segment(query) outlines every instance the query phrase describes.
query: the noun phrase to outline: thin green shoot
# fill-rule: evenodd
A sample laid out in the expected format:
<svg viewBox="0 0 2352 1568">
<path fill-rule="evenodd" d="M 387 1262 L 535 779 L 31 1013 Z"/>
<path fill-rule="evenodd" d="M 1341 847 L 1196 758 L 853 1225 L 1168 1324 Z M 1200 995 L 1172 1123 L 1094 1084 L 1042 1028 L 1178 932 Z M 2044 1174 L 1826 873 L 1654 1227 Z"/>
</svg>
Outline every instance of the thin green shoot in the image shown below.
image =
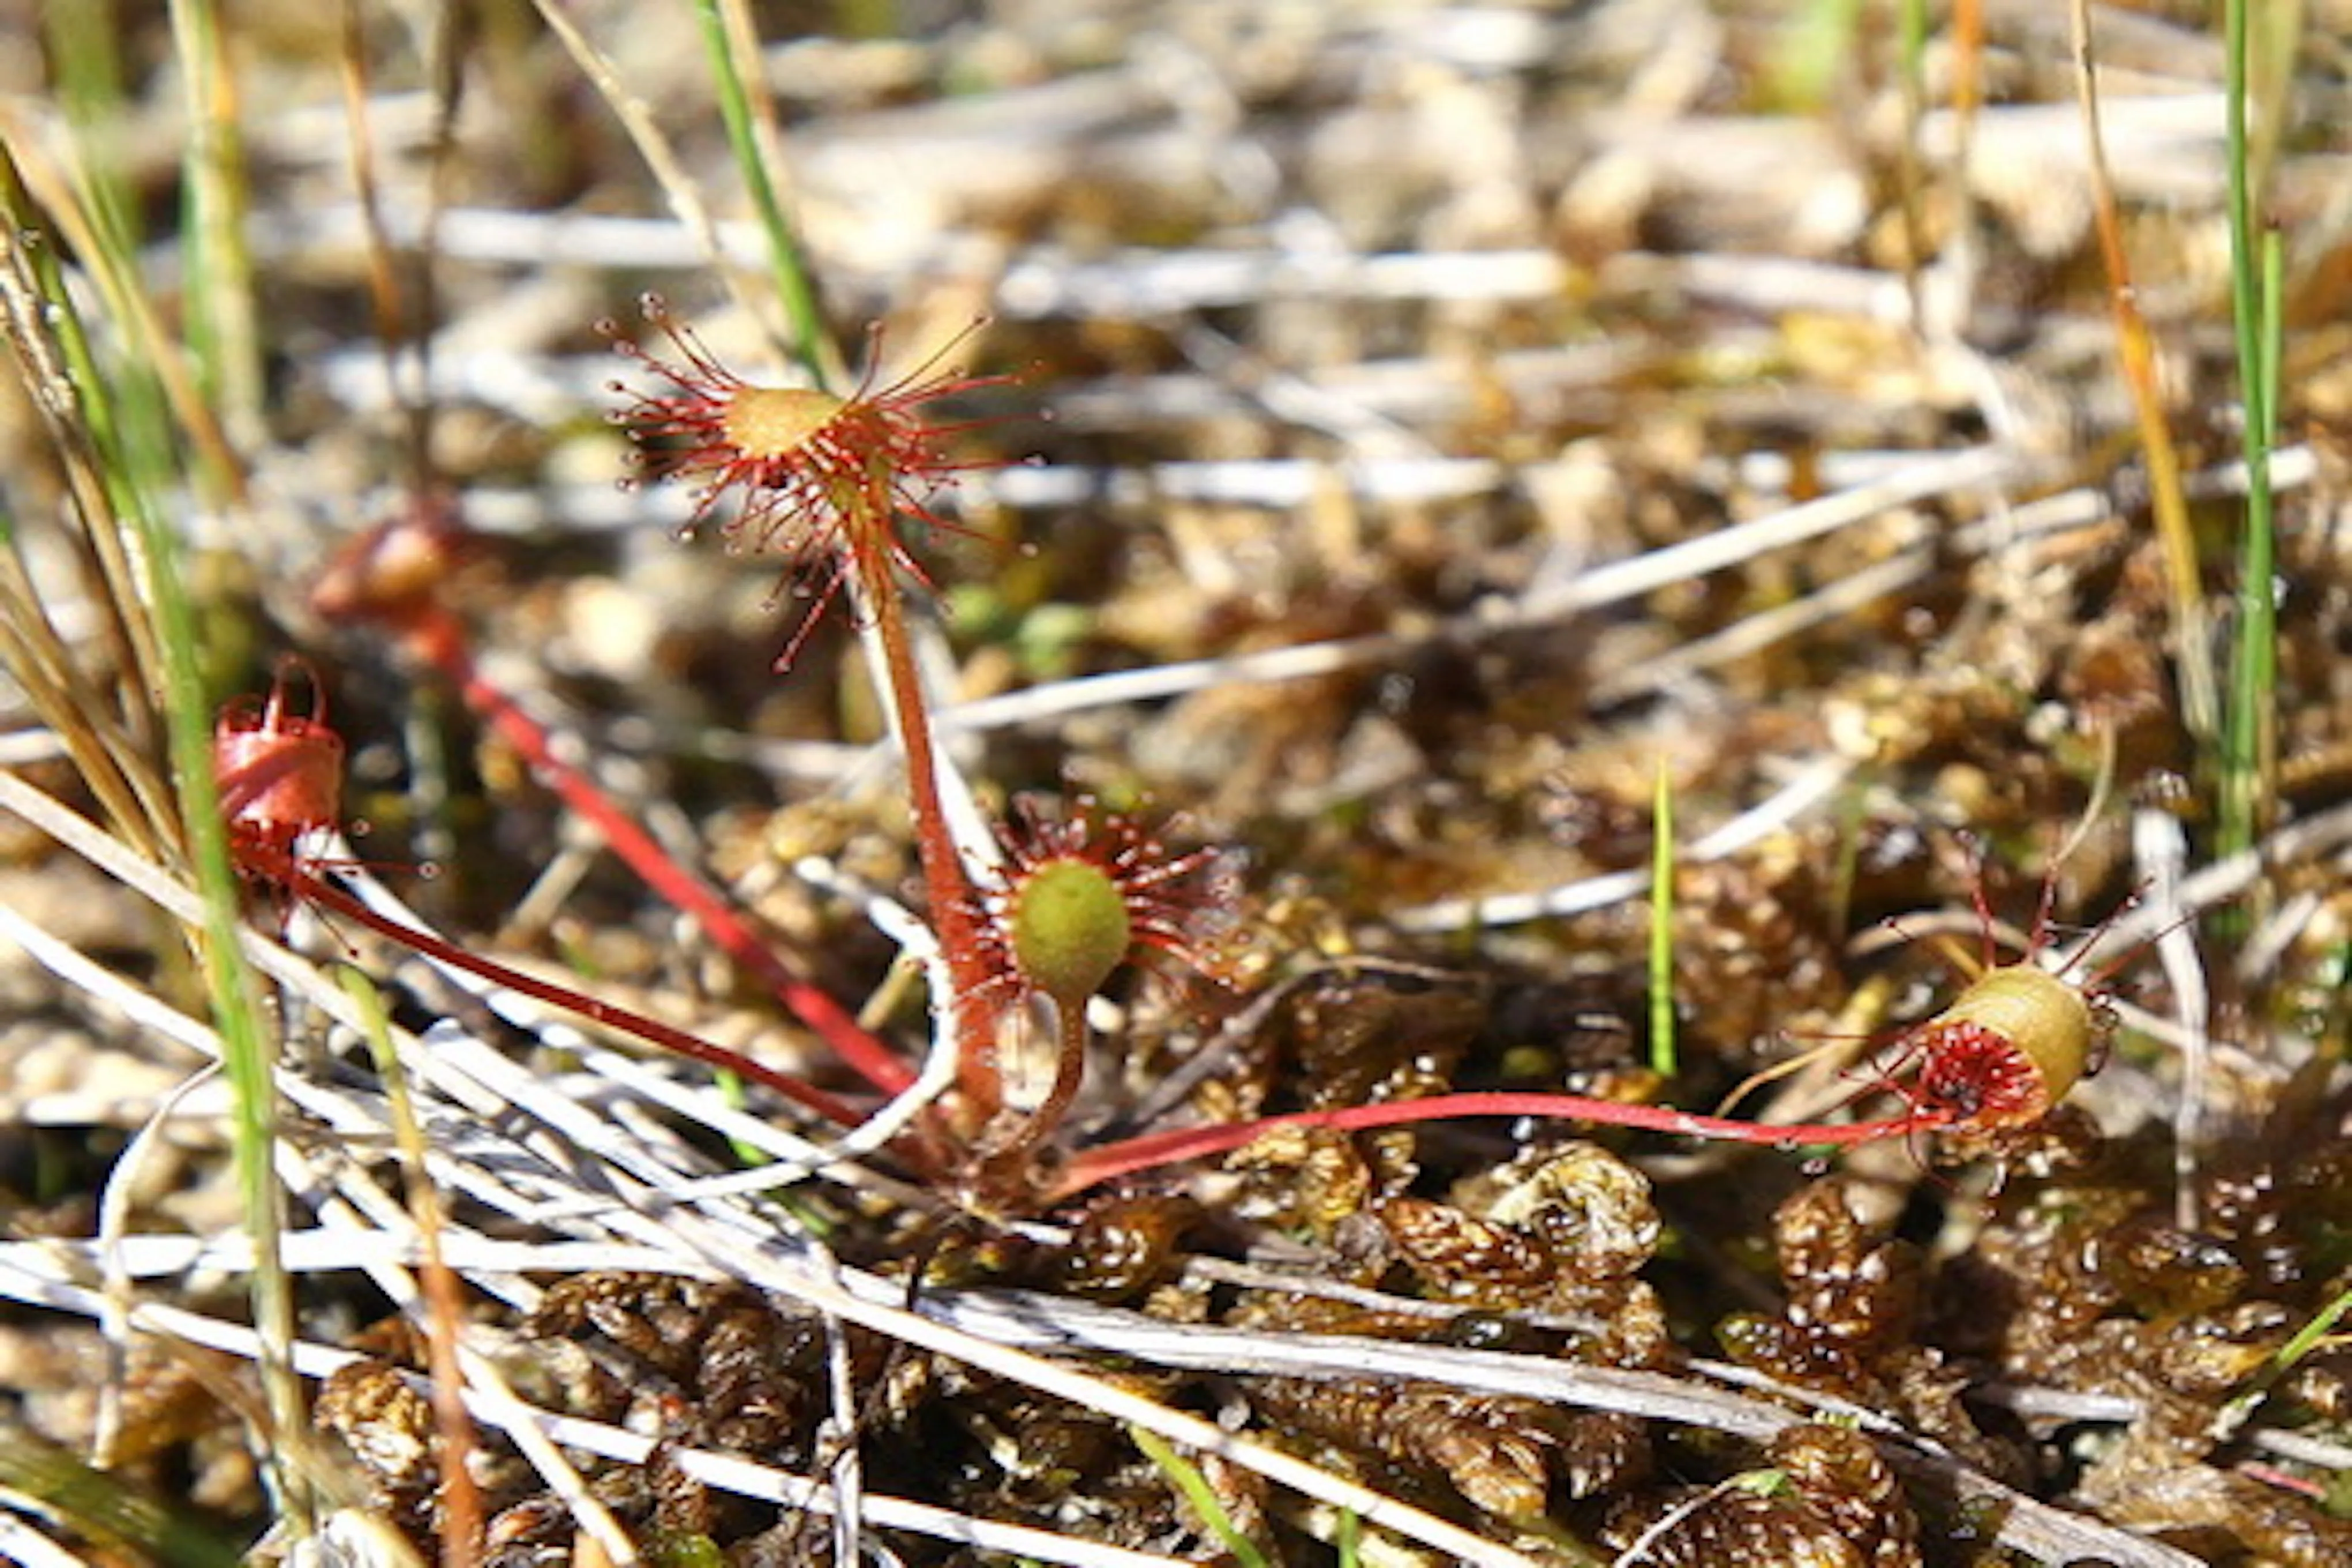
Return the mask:
<svg viewBox="0 0 2352 1568">
<path fill-rule="evenodd" d="M 308 1425 L 299 1382 L 290 1364 L 295 1321 L 291 1288 L 279 1252 L 284 1220 L 274 1165 L 278 1119 L 274 1040 L 265 1027 L 257 986 L 240 947 L 242 888 L 230 858 L 228 837 L 212 772 L 212 704 L 205 689 L 195 607 L 185 588 L 177 532 L 164 521 L 164 475 L 156 470 L 169 442 L 163 431 L 123 442 L 123 513 L 136 538 L 162 660 L 164 721 L 185 836 L 205 912 L 197 945 L 233 1096 L 232 1144 L 244 1221 L 256 1257 L 251 1288 L 272 1432 L 264 1452 L 275 1491 L 298 1537 L 307 1537 L 315 1516 L 300 1457 Z M 85 406 L 107 401 L 110 387 L 141 379 L 129 374 L 100 377 L 77 389 Z M 51 303 L 69 310 L 69 298 Z"/>
<path fill-rule="evenodd" d="M 1338 1568 L 1360 1568 L 1361 1557 L 1360 1518 L 1353 1509 L 1340 1510 L 1335 1523 L 1333 1545 Z"/>
<path fill-rule="evenodd" d="M 840 1222 L 834 1211 L 817 1203 L 809 1202 L 789 1187 L 767 1194 L 768 1199 L 791 1215 L 795 1224 L 819 1243 L 830 1243 L 839 1232 Z M 740 1072 L 722 1067 L 714 1071 L 712 1087 L 728 1109 L 748 1112 L 751 1110 L 749 1082 Z M 773 1154 L 730 1133 L 726 1142 L 740 1169 L 751 1170 L 776 1163 Z"/>
<path fill-rule="evenodd" d="M 274 1434 L 268 1453 L 278 1495 L 299 1536 L 308 1534 L 312 1511 L 300 1466 L 289 1462 L 307 1427 L 300 1386 L 289 1363 L 295 1321 L 291 1289 L 278 1252 L 284 1220 L 274 1163 L 278 1116 L 274 1040 L 265 1028 L 256 982 L 240 948 L 242 888 L 231 863 L 226 826 L 211 772 L 211 704 L 205 688 L 195 611 L 184 583 L 177 536 L 144 492 L 131 513 L 143 553 L 163 659 L 166 729 L 197 886 L 205 905 L 201 943 L 204 973 L 235 1100 L 232 1138 L 244 1218 L 255 1254 L 252 1292 Z"/>
<path fill-rule="evenodd" d="M 2257 778 L 2274 669 L 2274 601 L 2272 597 L 2272 540 L 2270 533 L 2270 441 L 2278 423 L 2271 404 L 2275 384 L 2264 364 L 2277 364 L 2263 303 L 2263 265 L 2255 234 L 2255 210 L 2263 196 L 2255 178 L 2249 100 L 2251 20 L 2247 0 L 2226 0 L 2222 7 L 2222 97 L 2230 180 L 2230 317 L 2237 335 L 2237 381 L 2246 414 L 2246 535 L 2239 547 L 2239 624 L 2230 675 L 2230 724 L 2223 738 L 2219 850 L 2226 856 L 2253 844 L 2263 791 Z"/>
<path fill-rule="evenodd" d="M 838 383 L 842 371 L 826 338 L 814 281 L 797 236 L 785 213 L 770 168 L 775 160 L 772 119 L 764 112 L 755 112 L 751 72 L 758 70 L 757 37 L 740 0 L 697 0 L 721 115 L 732 152 L 765 237 L 774 280 L 791 328 L 793 356 L 820 389 Z"/>
<path fill-rule="evenodd" d="M 1172 1446 L 1157 1435 L 1129 1422 L 1128 1428 L 1129 1438 L 1164 1475 L 1195 1513 L 1217 1537 L 1226 1551 L 1245 1568 L 1272 1568 L 1267 1557 L 1234 1524 L 1227 1509 L 1196 1465 L 1178 1453 Z"/>
<path fill-rule="evenodd" d="M 2238 625 L 2232 657 L 2230 710 L 2223 745 L 2218 851 L 2225 857 L 2251 847 L 2269 816 L 2276 773 L 2276 559 L 2270 457 L 2275 444 L 2281 353 L 2283 270 L 2279 237 L 2274 229 L 2258 228 L 2248 105 L 2250 29 L 2247 0 L 2229 0 L 2225 7 L 2225 55 L 2232 305 L 2244 416 L 2242 442 L 2247 475 L 2246 520 L 2240 554 Z"/>
<path fill-rule="evenodd" d="M 1674 1078 L 1678 1066 L 1675 987 L 1674 939 L 1674 894 L 1676 867 L 1671 773 L 1663 757 L 1657 764 L 1654 791 L 1654 823 L 1648 963 L 1650 1003 L 1650 1065 L 1662 1077 Z"/>
<path fill-rule="evenodd" d="M 720 1068 L 714 1073 L 713 1087 L 723 1103 L 731 1110 L 747 1111 L 751 1103 L 746 1084 L 741 1076 L 730 1069 Z M 760 1167 L 772 1163 L 768 1154 L 742 1139 L 730 1135 L 728 1139 L 729 1148 L 739 1167 L 747 1170 Z"/>
<path fill-rule="evenodd" d="M 196 612 L 184 585 L 178 532 L 166 521 L 165 498 L 184 485 L 166 398 L 136 363 L 97 364 L 86 356 L 72 367 L 74 439 L 94 453 L 105 470 L 105 512 L 85 514 L 93 547 L 111 546 L 143 569 L 126 604 L 144 604 L 160 666 L 163 721 L 175 784 L 181 838 L 187 845 L 205 909 L 196 943 L 233 1093 L 232 1143 L 244 1217 L 256 1258 L 251 1288 L 272 1434 L 263 1455 L 272 1486 L 298 1538 L 308 1536 L 314 1513 L 302 1463 L 309 1422 L 290 1358 L 294 1322 L 291 1288 L 279 1254 L 282 1216 L 274 1161 L 277 1118 L 274 1041 L 264 1026 L 259 994 L 240 947 L 242 888 L 232 864 L 212 767 L 212 704 L 205 689 Z M 72 298 L 53 269 L 45 278 L 60 285 L 44 300 L 42 350 L 67 363 L 55 338 L 88 341 Z M 121 282 L 136 276 L 115 227 L 100 221 L 97 251 L 79 249 L 86 261 Z M 33 222 L 10 164 L 5 186 L 14 232 L 25 233 Z M 110 292 L 108 303 L 152 315 L 142 296 L 129 301 Z M 129 542 L 99 538 L 110 527 L 127 531 Z M 133 328 L 126 340 L 140 343 L 145 334 Z M 101 446 L 100 428 L 118 437 Z"/>
<path fill-rule="evenodd" d="M 2328 1059 L 2340 1062 L 2352 1058 L 2352 939 L 2337 943 L 2320 972 L 2326 978 L 2327 998 L 2320 1016 L 2321 1023 L 2316 1032 L 2322 1054 Z"/>
<path fill-rule="evenodd" d="M 2270 429 L 2269 389 L 2261 374 L 2263 351 L 2260 330 L 2260 284 L 2255 239 L 2255 212 L 2261 194 L 2254 186 L 2249 122 L 2249 0 L 2225 0 L 2225 121 L 2228 186 L 2227 200 L 2231 244 L 2231 290 L 2233 322 L 2248 442 L 2256 431 Z M 2257 468 L 2249 484 L 2267 477 Z"/>
<path fill-rule="evenodd" d="M 13 1423 L 0 1432 L 0 1486 L 69 1524 L 96 1559 L 158 1564 L 160 1568 L 236 1568 L 242 1559 L 237 1550 L 193 1518 L 174 1510 L 115 1475 L 91 1466 L 69 1451 Z"/>
<path fill-rule="evenodd" d="M 2262 235 L 2260 318 L 2261 349 L 2258 380 L 2263 387 L 2263 426 L 2249 431 L 2247 523 L 2241 578 L 2241 610 L 2234 663 L 2232 722 L 2228 739 L 2228 761 L 2240 809 L 2225 816 L 2224 855 L 2252 847 L 2274 818 L 2278 762 L 2277 710 L 2277 619 L 2275 509 L 2269 465 L 2276 445 L 2283 331 L 2283 245 L 2274 227 Z"/>
<path fill-rule="evenodd" d="M 2275 1352 L 2263 1376 L 2266 1383 L 2274 1383 L 2334 1336 L 2336 1329 L 2352 1312 L 2352 1288 L 2347 1288 L 2319 1311 Z"/>
<path fill-rule="evenodd" d="M 42 46 L 51 64 L 66 121 L 81 134 L 94 128 L 133 123 L 132 111 L 124 91 L 124 66 L 120 53 L 125 40 L 117 14 L 120 0 L 88 0 L 80 6 L 44 6 Z M 128 193 L 116 161 L 109 159 L 86 172 L 88 187 L 97 202 L 134 223 L 137 207 Z"/>
<path fill-rule="evenodd" d="M 2296 101 L 2295 72 L 2308 11 L 2306 0 L 2274 0 L 2253 9 L 2248 16 L 2247 84 L 2250 102 L 2248 173 L 2251 189 L 2258 193 L 2269 190 L 2285 131 Z"/>
<path fill-rule="evenodd" d="M 2306 1356 L 2338 1341 L 2337 1329 L 2352 1312 L 2352 1288 L 2340 1292 L 2283 1343 L 2244 1389 L 2231 1398 L 2219 1418 L 2215 1430 L 2221 1435 L 2236 1431 L 2261 1407 L 2273 1389 Z"/>
<path fill-rule="evenodd" d="M 192 123 L 183 158 L 184 186 L 183 240 L 190 343 L 201 370 L 202 384 L 238 447 L 250 450 L 261 439 L 263 379 L 250 249 L 245 238 L 249 198 L 243 138 L 236 116 L 237 94 L 218 0 L 173 0 L 169 11 Z"/>
<path fill-rule="evenodd" d="M 59 99 L 79 123 L 100 122 L 125 109 L 121 48 L 127 38 L 120 20 L 121 0 L 86 0 L 77 7 L 52 6 L 42 9 L 42 45 Z"/>
</svg>

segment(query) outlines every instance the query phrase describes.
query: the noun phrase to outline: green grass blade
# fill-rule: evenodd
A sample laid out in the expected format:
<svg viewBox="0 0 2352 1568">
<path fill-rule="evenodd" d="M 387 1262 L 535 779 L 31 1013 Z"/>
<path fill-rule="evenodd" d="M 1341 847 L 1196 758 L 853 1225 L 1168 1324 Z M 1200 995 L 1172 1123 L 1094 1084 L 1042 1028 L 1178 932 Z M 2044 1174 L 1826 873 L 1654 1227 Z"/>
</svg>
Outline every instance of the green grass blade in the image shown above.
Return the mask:
<svg viewBox="0 0 2352 1568">
<path fill-rule="evenodd" d="M 1131 1423 L 1127 1426 L 1129 1437 L 1171 1482 L 1243 1568 L 1272 1568 L 1266 1557 L 1234 1523 L 1227 1510 L 1197 1466 L 1180 1455 L 1173 1447 L 1155 1434 Z"/>
<path fill-rule="evenodd" d="M 307 1483 L 291 1459 L 308 1426 L 299 1382 L 285 1356 L 294 1339 L 293 1295 L 278 1253 L 284 1220 L 274 1163 L 277 1121 L 274 1039 L 265 1026 L 257 984 L 240 949 L 242 889 L 234 868 L 212 769 L 211 737 L 212 705 L 202 679 L 203 663 L 194 606 L 186 591 L 178 539 L 143 490 L 131 514 L 142 549 L 164 664 L 166 735 L 197 884 L 206 910 L 199 942 L 205 977 L 235 1102 L 232 1137 L 244 1221 L 257 1257 L 251 1290 L 275 1438 L 268 1457 L 280 1500 L 299 1522 L 308 1517 Z"/>
<path fill-rule="evenodd" d="M 35 1434 L 12 1426 L 0 1428 L 0 1488 L 35 1501 L 64 1520 L 103 1551 L 102 1560 L 160 1564 L 162 1568 L 236 1568 L 241 1557 L 235 1546 L 114 1475 L 91 1467 L 68 1451 Z"/>
<path fill-rule="evenodd" d="M 1674 826 L 1672 780 L 1663 758 L 1657 767 L 1654 795 L 1654 839 L 1651 879 L 1648 969 L 1650 998 L 1650 1065 L 1663 1077 L 1675 1077 L 1678 1067 L 1675 988 L 1674 940 L 1674 898 L 1676 861 Z"/>
<path fill-rule="evenodd" d="M 2275 443 L 2281 354 L 2283 264 L 2279 237 L 2274 230 L 2258 231 L 2248 116 L 2249 23 L 2247 0 L 2229 0 L 2225 9 L 2226 83 L 2232 303 L 2244 416 L 2243 450 L 2248 474 L 2245 526 L 2240 552 L 2239 610 L 2231 667 L 2231 702 L 2224 739 L 2217 848 L 2225 856 L 2250 848 L 2272 814 L 2276 760 L 2276 557 L 2270 456 Z"/>
<path fill-rule="evenodd" d="M 250 250 L 246 239 L 248 202 L 243 138 L 236 116 L 236 94 L 217 0 L 172 0 L 172 26 L 192 121 L 183 160 L 184 186 L 183 247 L 186 271 L 187 331 L 202 375 L 202 384 L 242 447 L 249 450 L 260 437 L 263 380 Z"/>
<path fill-rule="evenodd" d="M 772 270 L 791 328 L 793 354 L 816 384 L 823 386 L 837 379 L 814 283 L 799 240 L 784 212 L 763 147 L 745 69 L 758 69 L 756 47 L 746 47 L 751 24 L 739 14 L 730 17 L 730 0 L 698 0 L 698 8 L 729 142 L 766 239 Z"/>
<path fill-rule="evenodd" d="M 232 1138 L 245 1221 L 257 1258 L 252 1285 L 255 1321 L 262 1340 L 264 1381 L 275 1431 L 264 1457 L 273 1486 L 299 1533 L 311 1515 L 300 1463 L 308 1425 L 299 1385 L 288 1358 L 294 1326 L 291 1290 L 278 1254 L 280 1196 L 274 1168 L 276 1110 L 273 1043 L 240 945 L 242 890 L 234 868 L 212 770 L 212 704 L 205 689 L 195 609 L 185 588 L 178 533 L 166 522 L 172 498 L 186 489 L 171 406 L 148 365 L 127 353 L 100 363 L 89 350 L 102 336 L 87 331 L 58 272 L 31 270 L 36 288 L 47 289 L 38 330 L 43 358 L 66 366 L 73 406 L 60 412 L 60 428 L 93 451 L 105 472 L 104 498 L 81 518 L 93 535 L 113 527 L 130 535 L 124 559 L 136 563 L 136 602 L 144 607 L 159 668 L 164 727 L 181 831 L 205 904 L 205 920 L 194 938 L 235 1100 Z M 1 157 L 0 190 L 16 234 L 32 223 L 14 162 Z M 89 266 L 134 277 L 130 255 L 84 256 Z M 97 242 L 110 247 L 118 230 L 101 224 Z"/>
</svg>

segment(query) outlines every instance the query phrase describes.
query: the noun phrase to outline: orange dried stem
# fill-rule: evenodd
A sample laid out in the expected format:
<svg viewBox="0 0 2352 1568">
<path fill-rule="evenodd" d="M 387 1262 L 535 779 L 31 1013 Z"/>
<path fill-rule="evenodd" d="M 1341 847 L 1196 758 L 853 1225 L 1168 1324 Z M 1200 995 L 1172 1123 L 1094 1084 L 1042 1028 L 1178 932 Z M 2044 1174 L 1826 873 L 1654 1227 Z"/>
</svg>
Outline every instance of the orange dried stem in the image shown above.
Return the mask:
<svg viewBox="0 0 2352 1568">
<path fill-rule="evenodd" d="M 2173 617 L 2173 641 L 2185 721 L 2192 733 L 2208 740 L 2219 732 L 2221 706 L 2218 680 L 2207 640 L 2208 616 L 2194 533 L 2182 481 L 2179 456 L 2169 430 L 2154 338 L 2138 304 L 2102 129 L 2088 0 L 2074 0 L 2069 8 L 2077 71 L 2078 96 L 2091 159 L 2094 229 L 2107 282 L 2118 366 L 2131 397 L 2147 471 L 2149 503 L 2157 526 Z"/>
</svg>

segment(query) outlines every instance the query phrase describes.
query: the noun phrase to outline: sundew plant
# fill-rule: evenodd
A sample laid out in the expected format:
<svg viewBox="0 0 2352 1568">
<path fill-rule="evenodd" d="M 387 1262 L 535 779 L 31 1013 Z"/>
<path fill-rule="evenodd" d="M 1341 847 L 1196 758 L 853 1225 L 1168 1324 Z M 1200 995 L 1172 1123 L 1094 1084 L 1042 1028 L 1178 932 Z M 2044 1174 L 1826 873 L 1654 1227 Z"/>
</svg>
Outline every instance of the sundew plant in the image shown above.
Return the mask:
<svg viewBox="0 0 2352 1568">
<path fill-rule="evenodd" d="M 0 1063 L 7 1347 L 0 1544 L 26 1561 L 209 1563 L 328 1552 L 469 1565 L 846 1563 L 2319 1564 L 2352 1560 L 2347 971 L 2352 971 L 2352 559 L 2345 550 L 2332 14 L 1753 5 L 833 8 L 572 1 L 404 7 L 47 6 L 0 52 L 0 309 L 8 336 Z"/>
</svg>

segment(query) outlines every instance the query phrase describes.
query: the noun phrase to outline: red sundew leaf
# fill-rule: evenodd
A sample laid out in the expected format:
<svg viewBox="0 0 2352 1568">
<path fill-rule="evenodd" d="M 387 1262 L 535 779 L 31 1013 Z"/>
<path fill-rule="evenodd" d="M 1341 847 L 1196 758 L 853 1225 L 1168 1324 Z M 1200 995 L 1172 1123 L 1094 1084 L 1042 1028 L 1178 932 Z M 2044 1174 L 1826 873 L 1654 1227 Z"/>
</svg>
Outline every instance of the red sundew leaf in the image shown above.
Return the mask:
<svg viewBox="0 0 2352 1568">
<path fill-rule="evenodd" d="M 694 485 L 688 535 L 732 497 L 733 510 L 721 526 L 730 547 L 742 552 L 782 555 L 790 563 L 773 598 L 790 589 L 810 603 L 776 667 L 788 668 L 801 643 L 853 574 L 897 572 L 931 591 L 937 586 L 903 531 L 907 522 L 970 537 L 973 531 L 940 514 L 936 496 L 967 472 L 1001 466 L 1001 459 L 955 457 L 955 437 L 988 421 L 937 421 L 927 410 L 938 399 L 1015 380 L 1010 375 L 971 376 L 942 363 L 982 323 L 976 322 L 913 370 L 888 384 L 880 380 L 877 331 L 859 384 L 845 397 L 816 389 L 761 385 L 730 370 L 656 295 L 646 296 L 642 311 L 674 344 L 677 359 L 665 359 L 604 325 L 616 350 L 667 384 L 649 392 L 613 384 L 630 402 L 612 416 L 636 447 L 639 469 L 651 479 L 681 479 Z"/>
</svg>

